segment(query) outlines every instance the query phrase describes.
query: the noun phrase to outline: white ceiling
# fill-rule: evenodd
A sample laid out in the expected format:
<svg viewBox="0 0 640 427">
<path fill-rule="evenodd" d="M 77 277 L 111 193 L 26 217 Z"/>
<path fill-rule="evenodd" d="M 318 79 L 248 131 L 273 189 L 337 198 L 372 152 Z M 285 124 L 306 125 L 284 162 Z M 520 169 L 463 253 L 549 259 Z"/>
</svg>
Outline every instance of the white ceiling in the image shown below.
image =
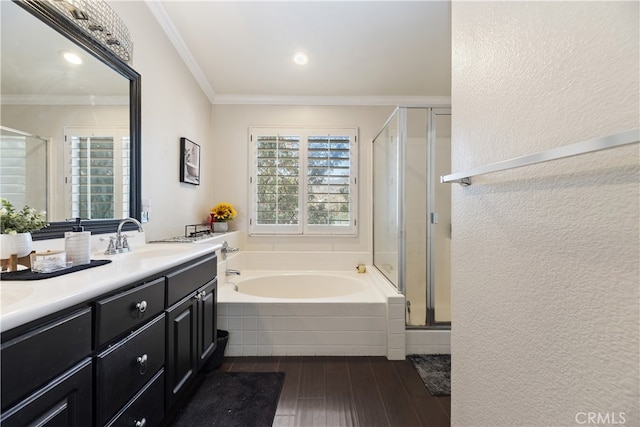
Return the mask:
<svg viewBox="0 0 640 427">
<path fill-rule="evenodd" d="M 450 2 L 446 1 L 211 1 L 182 1 L 147 1 L 148 6 L 178 50 L 212 103 L 267 99 L 320 98 L 367 99 L 398 101 L 450 96 L 451 78 Z M 300 49 L 307 51 L 311 57 L 310 63 L 302 68 L 291 61 L 292 52 Z"/>
<path fill-rule="evenodd" d="M 0 0 L 0 36 L 2 59 L 0 66 L 0 88 L 3 104 L 98 104 L 123 105 L 129 102 L 129 81 L 68 39 L 11 1 Z M 73 52 L 80 56 L 83 61 L 83 65 L 73 65 L 64 60 L 61 55 L 63 51 Z"/>
</svg>

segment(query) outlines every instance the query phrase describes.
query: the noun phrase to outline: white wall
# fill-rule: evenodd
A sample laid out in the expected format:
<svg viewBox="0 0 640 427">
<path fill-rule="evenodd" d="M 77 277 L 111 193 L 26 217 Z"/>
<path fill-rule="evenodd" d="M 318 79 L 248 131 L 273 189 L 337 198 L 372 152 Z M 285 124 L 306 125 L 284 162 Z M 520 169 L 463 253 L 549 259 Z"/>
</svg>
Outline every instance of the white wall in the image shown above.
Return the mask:
<svg viewBox="0 0 640 427">
<path fill-rule="evenodd" d="M 454 186 L 453 203 L 452 424 L 458 426 L 496 426 L 587 425 L 589 411 L 614 424 L 639 425 L 639 222 L 639 151 L 638 144 L 579 157 L 478 177 L 469 188 Z M 452 170 L 458 171 L 596 137 L 624 131 L 640 126 L 638 2 L 452 2 L 453 83 L 452 92 Z"/>
<path fill-rule="evenodd" d="M 150 222 L 144 226 L 149 240 L 182 235 L 186 224 L 200 223 L 207 214 L 213 200 L 213 183 L 214 171 L 207 166 L 215 154 L 210 129 L 211 105 L 144 2 L 138 1 L 124 2 L 110 0 L 109 4 L 127 25 L 134 44 L 132 67 L 142 75 L 142 197 L 151 203 Z M 202 155 L 201 184 L 196 186 L 179 182 L 179 137 L 186 137 L 200 145 Z"/>
<path fill-rule="evenodd" d="M 212 193 L 215 203 L 223 201 L 233 203 L 239 212 L 238 217 L 231 223 L 231 229 L 248 231 L 249 197 L 249 126 L 304 126 L 327 127 L 359 127 L 359 201 L 358 236 L 347 236 L 307 237 L 299 236 L 259 236 L 247 237 L 242 248 L 249 250 L 262 250 L 293 251 L 298 250 L 371 252 L 371 168 L 371 140 L 380 130 L 393 111 L 394 107 L 314 106 L 214 105 L 212 117 L 212 130 L 215 143 L 215 152 L 209 167 L 213 174 L 213 189 Z"/>
</svg>

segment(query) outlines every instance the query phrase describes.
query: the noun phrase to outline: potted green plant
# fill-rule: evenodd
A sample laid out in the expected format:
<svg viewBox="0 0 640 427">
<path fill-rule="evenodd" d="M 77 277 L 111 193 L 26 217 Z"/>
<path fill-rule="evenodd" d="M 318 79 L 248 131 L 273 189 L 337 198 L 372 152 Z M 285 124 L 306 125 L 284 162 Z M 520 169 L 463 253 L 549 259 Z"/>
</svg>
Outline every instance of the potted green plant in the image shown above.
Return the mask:
<svg viewBox="0 0 640 427">
<path fill-rule="evenodd" d="M 32 239 L 31 232 L 45 228 L 49 225 L 46 220 L 46 214 L 44 211 L 40 212 L 26 205 L 20 210 L 16 210 L 13 205 L 9 200 L 2 197 L 0 209 L 0 257 L 4 259 L 9 257 L 13 254 L 17 254 L 18 258 L 28 255 L 32 250 Z"/>
</svg>

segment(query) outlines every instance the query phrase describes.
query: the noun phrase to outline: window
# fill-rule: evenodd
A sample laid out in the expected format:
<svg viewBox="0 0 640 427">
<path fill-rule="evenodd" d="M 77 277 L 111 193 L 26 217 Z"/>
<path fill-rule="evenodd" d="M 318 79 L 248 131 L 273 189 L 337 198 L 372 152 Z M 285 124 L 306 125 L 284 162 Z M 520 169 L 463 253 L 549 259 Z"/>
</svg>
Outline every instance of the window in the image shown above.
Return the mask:
<svg viewBox="0 0 640 427">
<path fill-rule="evenodd" d="M 66 209 L 72 217 L 96 219 L 107 219 L 125 217 L 129 216 L 129 169 L 130 147 L 129 136 L 125 130 L 116 128 L 112 129 L 91 130 L 74 128 L 66 128 L 64 133 L 68 148 L 65 152 L 67 169 L 65 175 L 68 207 Z"/>
<path fill-rule="evenodd" d="M 250 135 L 252 167 L 251 186 L 251 203 L 250 234 L 329 234 L 356 235 L 357 223 L 357 140 L 357 129 L 251 128 Z"/>
</svg>

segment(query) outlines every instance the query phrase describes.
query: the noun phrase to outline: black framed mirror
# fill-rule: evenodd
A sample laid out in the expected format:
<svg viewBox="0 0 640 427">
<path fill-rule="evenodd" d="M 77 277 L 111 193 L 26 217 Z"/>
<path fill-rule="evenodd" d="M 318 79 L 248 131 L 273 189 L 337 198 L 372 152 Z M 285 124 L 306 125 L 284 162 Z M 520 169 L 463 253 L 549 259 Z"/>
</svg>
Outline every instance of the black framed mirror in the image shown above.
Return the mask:
<svg viewBox="0 0 640 427">
<path fill-rule="evenodd" d="M 128 82 L 128 92 L 123 97 L 128 97 L 128 112 L 123 112 L 124 116 L 128 115 L 128 138 L 127 157 L 124 164 L 120 166 L 122 179 L 127 190 L 121 197 L 124 209 L 118 207 L 116 214 L 100 216 L 80 214 L 86 230 L 96 234 L 114 233 L 121 219 L 129 216 L 141 220 L 141 76 L 118 56 L 95 39 L 70 23 L 47 1 L 23 0 L 13 0 L 10 5 L 17 6 L 33 18 L 37 24 L 52 29 L 72 44 L 88 54 L 91 60 L 100 66 L 104 65 L 105 71 L 118 76 L 126 90 L 126 82 Z M 34 240 L 40 240 L 64 237 L 64 231 L 70 231 L 73 223 L 68 220 L 73 216 L 67 208 L 49 219 L 50 226 L 32 234 Z M 42 92 L 51 98 L 55 97 L 54 85 L 59 82 L 51 77 L 52 87 L 41 87 Z M 3 67 L 12 65 L 5 54 L 5 40 L 11 41 L 12 37 L 5 34 L 3 29 Z M 56 199 L 61 198 L 63 191 L 56 190 L 51 197 L 55 206 Z M 131 224 L 126 224 L 125 229 L 136 228 Z M 59 165 L 60 170 L 67 167 L 67 163 Z M 19 36 L 30 33 L 23 29 Z M 78 86 L 85 85 L 84 81 L 78 80 Z M 67 76 L 75 76 L 74 72 L 66 72 Z M 69 178 L 66 176 L 55 180 L 65 179 L 65 184 Z M 56 181 L 47 185 L 60 185 Z M 40 52 L 32 54 L 42 57 Z M 117 174 L 118 170 L 114 169 L 113 175 Z M 53 193 L 49 187 L 47 194 Z M 56 162 L 62 163 L 61 159 L 56 159 Z"/>
</svg>

